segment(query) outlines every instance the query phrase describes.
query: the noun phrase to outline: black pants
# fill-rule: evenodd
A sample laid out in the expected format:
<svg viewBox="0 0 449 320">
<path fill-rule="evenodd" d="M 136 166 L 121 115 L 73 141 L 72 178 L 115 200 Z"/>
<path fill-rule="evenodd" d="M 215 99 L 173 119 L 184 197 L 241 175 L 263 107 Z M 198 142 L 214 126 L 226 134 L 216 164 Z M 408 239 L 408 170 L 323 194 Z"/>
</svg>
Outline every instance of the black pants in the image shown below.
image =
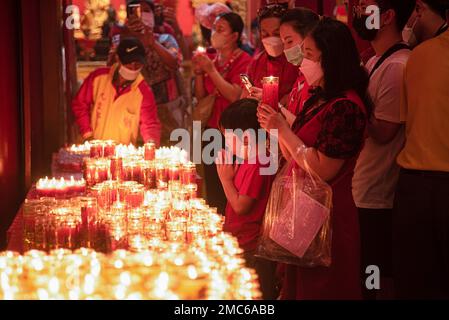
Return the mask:
<svg viewBox="0 0 449 320">
<path fill-rule="evenodd" d="M 208 205 L 212 207 L 216 207 L 219 213 L 224 214 L 225 209 L 227 201 L 221 182 L 218 175 L 217 170 L 215 163 L 209 165 L 204 163 L 204 176 L 206 188 L 207 200 Z M 222 135 L 222 145 L 224 149 L 224 138 Z M 203 149 L 208 143 L 210 142 L 203 142 Z"/>
<path fill-rule="evenodd" d="M 276 288 L 276 273 L 277 263 L 272 261 L 257 257 L 254 256 L 255 250 L 250 252 L 245 252 L 244 256 L 246 263 L 247 267 L 255 269 L 259 279 L 260 289 L 262 293 L 262 298 L 265 300 L 276 300 L 280 294 Z"/>
<path fill-rule="evenodd" d="M 428 172 L 401 170 L 395 202 L 393 222 L 393 263 L 396 294 L 398 299 L 449 299 L 449 173 Z"/>
<path fill-rule="evenodd" d="M 366 288 L 365 281 L 367 277 L 366 268 L 372 264 L 379 267 L 381 277 L 392 277 L 392 217 L 393 209 L 370 209 L 358 208 L 360 228 L 361 250 L 361 267 L 362 293 L 365 300 L 376 300 L 377 290 L 369 290 Z"/>
</svg>

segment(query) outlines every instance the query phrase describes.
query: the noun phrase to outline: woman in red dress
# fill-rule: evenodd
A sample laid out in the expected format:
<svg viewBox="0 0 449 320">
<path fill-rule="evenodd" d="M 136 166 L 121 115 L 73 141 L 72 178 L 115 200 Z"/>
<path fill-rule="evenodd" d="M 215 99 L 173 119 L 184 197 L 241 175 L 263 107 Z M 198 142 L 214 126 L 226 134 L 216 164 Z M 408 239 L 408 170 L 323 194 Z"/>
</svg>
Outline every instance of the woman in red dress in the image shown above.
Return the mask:
<svg viewBox="0 0 449 320">
<path fill-rule="evenodd" d="M 250 56 L 240 48 L 241 44 L 241 36 L 243 31 L 244 25 L 242 18 L 237 13 L 229 12 L 218 16 L 213 27 L 211 39 L 212 45 L 217 52 L 215 56 L 204 53 L 196 54 L 193 59 L 193 63 L 195 75 L 195 88 L 194 92 L 195 96 L 198 100 L 212 94 L 216 96 L 212 114 L 205 128 L 219 129 L 218 125 L 221 114 L 230 104 L 240 98 L 242 90 L 241 85 L 240 74 L 245 72 L 251 60 Z M 207 199 L 210 206 L 217 207 L 220 213 L 223 213 L 226 205 L 226 198 L 217 174 L 216 164 L 204 164 L 204 175 L 206 185 Z"/>
<path fill-rule="evenodd" d="M 352 197 L 351 182 L 356 161 L 364 142 L 365 132 L 370 106 L 366 93 L 368 82 L 368 75 L 361 66 L 359 57 L 354 40 L 348 27 L 342 23 L 329 18 L 323 18 L 306 38 L 303 46 L 305 55 L 300 68 L 311 88 L 311 96 L 301 108 L 292 129 L 281 115 L 266 105 L 259 105 L 258 117 L 262 127 L 267 130 L 278 129 L 280 145 L 286 158 L 294 158 L 296 165 L 302 166 L 304 158 L 310 167 L 325 181 L 332 187 L 333 193 L 332 226 L 333 230 L 332 245 L 332 262 L 330 267 L 319 267 L 309 268 L 287 265 L 285 269 L 281 298 L 286 299 L 361 299 L 361 280 L 359 274 L 359 228 L 357 211 Z"/>
<path fill-rule="evenodd" d="M 280 30 L 281 18 L 288 12 L 282 6 L 276 5 L 270 5 L 260 9 L 258 13 L 258 20 L 260 31 L 260 36 L 264 49 L 254 57 L 248 68 L 247 74 L 254 86 L 249 93 L 245 88 L 242 93 L 242 98 L 254 97 L 260 100 L 262 97 L 262 82 L 264 77 L 272 76 L 279 77 L 279 82 L 283 84 L 279 89 L 280 102 L 285 104 L 289 94 L 298 75 L 298 71 L 297 67 L 287 61 L 284 51 L 284 46 L 280 37 Z"/>
</svg>

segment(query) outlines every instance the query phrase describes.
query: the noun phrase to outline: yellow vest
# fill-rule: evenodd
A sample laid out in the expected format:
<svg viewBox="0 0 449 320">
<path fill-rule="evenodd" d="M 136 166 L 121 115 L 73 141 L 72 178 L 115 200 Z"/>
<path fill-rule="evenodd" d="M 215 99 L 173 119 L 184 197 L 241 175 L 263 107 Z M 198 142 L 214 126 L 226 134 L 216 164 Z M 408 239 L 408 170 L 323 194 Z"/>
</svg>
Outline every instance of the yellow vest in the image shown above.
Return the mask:
<svg viewBox="0 0 449 320">
<path fill-rule="evenodd" d="M 140 73 L 137 78 L 124 93 L 117 97 L 117 93 L 113 83 L 113 78 L 118 65 L 114 65 L 107 74 L 96 77 L 93 83 L 93 87 L 94 105 L 92 110 L 91 123 L 93 130 L 93 137 L 97 140 L 113 140 L 119 143 L 125 144 L 136 143 L 139 131 L 140 115 L 140 109 L 142 104 L 143 96 L 138 86 L 145 80 Z"/>
</svg>

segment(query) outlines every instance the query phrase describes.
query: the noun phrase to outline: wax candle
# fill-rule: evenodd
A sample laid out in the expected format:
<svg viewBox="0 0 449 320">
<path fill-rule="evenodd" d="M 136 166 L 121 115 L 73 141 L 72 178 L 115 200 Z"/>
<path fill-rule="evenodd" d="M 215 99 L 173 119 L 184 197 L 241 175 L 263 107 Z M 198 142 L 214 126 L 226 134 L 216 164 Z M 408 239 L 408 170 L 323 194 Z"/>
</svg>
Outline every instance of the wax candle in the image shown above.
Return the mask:
<svg viewBox="0 0 449 320">
<path fill-rule="evenodd" d="M 183 165 L 182 169 L 181 178 L 181 183 L 185 185 L 190 184 L 196 183 L 196 168 L 195 164 L 189 162 L 189 163 Z"/>
<path fill-rule="evenodd" d="M 263 87 L 262 102 L 271 106 L 273 109 L 278 110 L 279 108 L 278 106 L 279 102 L 279 79 L 280 78 L 271 76 L 269 77 L 264 77 L 262 83 L 263 83 Z"/>
<path fill-rule="evenodd" d="M 171 165 L 168 170 L 169 172 L 169 181 L 175 181 L 179 180 L 180 172 L 180 170 L 178 166 L 176 165 Z"/>
<path fill-rule="evenodd" d="M 93 141 L 91 145 L 90 146 L 90 157 L 93 158 L 102 158 L 104 154 L 104 146 L 102 141 Z"/>
<path fill-rule="evenodd" d="M 105 141 L 103 149 L 103 156 L 106 158 L 115 156 L 115 152 L 116 146 L 115 142 L 111 141 Z"/>
<path fill-rule="evenodd" d="M 202 46 L 198 46 L 196 50 L 196 53 L 204 53 L 206 52 L 206 48 L 205 48 Z"/>
<path fill-rule="evenodd" d="M 122 158 L 118 157 L 112 157 L 110 161 L 110 167 L 111 179 L 114 180 L 118 180 L 121 178 L 121 174 L 123 169 L 123 162 Z"/>
<path fill-rule="evenodd" d="M 151 142 L 144 144 L 144 159 L 150 161 L 155 159 L 156 146 L 155 143 Z"/>
</svg>

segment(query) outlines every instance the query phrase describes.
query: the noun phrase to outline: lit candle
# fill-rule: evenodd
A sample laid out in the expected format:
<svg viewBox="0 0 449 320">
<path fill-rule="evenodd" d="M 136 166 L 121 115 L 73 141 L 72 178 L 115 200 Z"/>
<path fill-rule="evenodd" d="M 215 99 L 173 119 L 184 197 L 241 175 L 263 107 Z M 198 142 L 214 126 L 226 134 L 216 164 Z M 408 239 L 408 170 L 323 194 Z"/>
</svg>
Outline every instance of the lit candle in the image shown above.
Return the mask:
<svg viewBox="0 0 449 320">
<path fill-rule="evenodd" d="M 196 50 L 196 54 L 197 53 L 201 54 L 206 52 L 206 48 L 205 48 L 202 46 L 198 46 Z"/>
<path fill-rule="evenodd" d="M 146 143 L 144 147 L 144 159 L 150 161 L 155 159 L 155 157 L 156 145 L 152 142 L 148 142 L 150 143 Z"/>
<path fill-rule="evenodd" d="M 269 105 L 274 109 L 277 111 L 279 107 L 278 108 L 279 100 L 279 78 L 277 77 L 270 76 L 268 77 L 264 77 L 262 83 L 263 81 L 263 87 L 262 102 Z"/>
</svg>

